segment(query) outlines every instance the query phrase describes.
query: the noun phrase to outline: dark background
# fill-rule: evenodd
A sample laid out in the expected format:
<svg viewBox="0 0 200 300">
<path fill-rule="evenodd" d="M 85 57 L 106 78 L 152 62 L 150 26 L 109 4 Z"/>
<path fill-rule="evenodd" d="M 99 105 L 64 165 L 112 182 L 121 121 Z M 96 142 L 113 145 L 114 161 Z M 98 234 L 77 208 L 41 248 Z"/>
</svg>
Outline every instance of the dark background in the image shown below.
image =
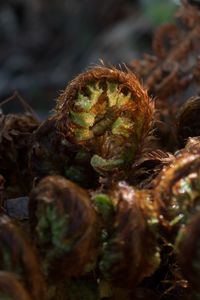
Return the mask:
<svg viewBox="0 0 200 300">
<path fill-rule="evenodd" d="M 172 0 L 59 0 L 0 0 L 0 102 L 12 95 L 16 89 L 39 115 L 42 119 L 54 105 L 59 92 L 74 76 L 88 67 L 97 64 L 101 58 L 106 64 L 112 64 L 116 65 L 129 62 L 133 59 L 141 56 L 143 52 L 151 52 L 152 35 L 156 27 L 161 24 L 172 20 L 179 1 Z M 1 108 L 6 112 L 20 110 L 20 105 L 15 100 Z"/>
</svg>

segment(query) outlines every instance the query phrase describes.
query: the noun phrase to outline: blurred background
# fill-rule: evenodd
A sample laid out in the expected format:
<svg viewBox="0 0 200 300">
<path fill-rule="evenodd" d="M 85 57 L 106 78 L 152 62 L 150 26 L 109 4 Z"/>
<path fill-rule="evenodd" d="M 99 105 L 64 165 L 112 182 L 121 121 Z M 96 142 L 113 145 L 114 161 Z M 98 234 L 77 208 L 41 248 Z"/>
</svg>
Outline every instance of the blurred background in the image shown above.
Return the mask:
<svg viewBox="0 0 200 300">
<path fill-rule="evenodd" d="M 99 63 L 100 58 L 107 64 L 117 65 L 129 62 L 135 58 L 141 57 L 144 52 L 151 52 L 152 35 L 156 27 L 165 22 L 171 22 L 178 5 L 181 3 L 177 0 L 62 0 L 0 0 L 0 102 L 11 96 L 16 89 L 38 114 L 42 119 L 51 110 L 59 93 L 73 77 L 88 67 Z M 3 111 L 17 111 L 20 107 L 16 100 L 3 106 Z"/>
</svg>

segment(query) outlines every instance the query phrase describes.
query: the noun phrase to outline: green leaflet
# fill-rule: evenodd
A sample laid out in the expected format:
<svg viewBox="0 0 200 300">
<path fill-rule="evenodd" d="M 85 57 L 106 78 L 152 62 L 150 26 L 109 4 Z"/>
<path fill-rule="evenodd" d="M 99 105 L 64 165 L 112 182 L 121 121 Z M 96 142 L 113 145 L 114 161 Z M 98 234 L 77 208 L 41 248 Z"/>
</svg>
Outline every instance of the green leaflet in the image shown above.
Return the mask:
<svg viewBox="0 0 200 300">
<path fill-rule="evenodd" d="M 119 167 L 123 165 L 124 161 L 123 159 L 105 159 L 101 157 L 98 155 L 93 155 L 92 159 L 91 160 L 91 164 L 94 169 L 100 171 L 102 170 L 103 172 L 106 171 L 112 171 L 114 167 L 115 168 Z"/>
<path fill-rule="evenodd" d="M 93 200 L 95 205 L 97 207 L 98 213 L 99 211 L 103 218 L 103 219 L 107 220 L 114 212 L 114 207 L 113 203 L 111 199 L 108 195 L 104 194 L 98 194 L 94 196 L 92 200 Z"/>
</svg>

